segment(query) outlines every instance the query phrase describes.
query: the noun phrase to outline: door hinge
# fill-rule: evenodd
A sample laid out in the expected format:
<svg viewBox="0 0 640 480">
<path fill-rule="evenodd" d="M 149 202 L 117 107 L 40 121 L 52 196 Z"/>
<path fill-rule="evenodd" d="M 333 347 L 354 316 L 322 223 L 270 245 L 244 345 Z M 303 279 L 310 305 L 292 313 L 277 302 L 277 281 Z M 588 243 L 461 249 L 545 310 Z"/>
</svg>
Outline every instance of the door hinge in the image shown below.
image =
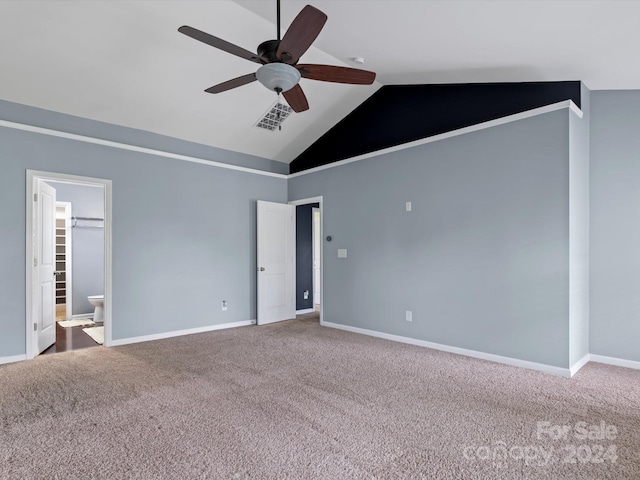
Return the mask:
<svg viewBox="0 0 640 480">
<path fill-rule="evenodd" d="M 38 327 L 37 323 L 35 323 L 33 324 L 34 332 L 37 332 L 38 328 Z"/>
<path fill-rule="evenodd" d="M 36 267 L 38 266 L 38 262 L 37 258 L 34 258 L 33 263 L 35 268 Z"/>
<path fill-rule="evenodd" d="M 37 202 L 38 198 L 38 194 L 36 193 L 34 193 L 34 202 Z"/>
</svg>

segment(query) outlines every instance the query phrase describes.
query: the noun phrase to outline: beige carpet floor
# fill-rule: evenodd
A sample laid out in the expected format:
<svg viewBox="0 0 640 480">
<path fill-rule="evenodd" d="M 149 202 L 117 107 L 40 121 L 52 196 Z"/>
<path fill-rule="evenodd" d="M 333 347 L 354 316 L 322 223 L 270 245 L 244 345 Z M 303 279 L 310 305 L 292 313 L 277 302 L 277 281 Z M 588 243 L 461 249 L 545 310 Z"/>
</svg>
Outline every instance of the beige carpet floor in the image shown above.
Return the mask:
<svg viewBox="0 0 640 480">
<path fill-rule="evenodd" d="M 586 365 L 572 380 L 321 327 L 312 313 L 305 318 L 261 327 L 246 327 L 106 349 L 87 349 L 36 358 L 32 361 L 0 366 L 0 479 L 557 479 L 640 479 L 640 371 L 595 364 Z M 582 438 L 584 430 L 596 437 L 604 424 L 604 438 Z"/>
</svg>

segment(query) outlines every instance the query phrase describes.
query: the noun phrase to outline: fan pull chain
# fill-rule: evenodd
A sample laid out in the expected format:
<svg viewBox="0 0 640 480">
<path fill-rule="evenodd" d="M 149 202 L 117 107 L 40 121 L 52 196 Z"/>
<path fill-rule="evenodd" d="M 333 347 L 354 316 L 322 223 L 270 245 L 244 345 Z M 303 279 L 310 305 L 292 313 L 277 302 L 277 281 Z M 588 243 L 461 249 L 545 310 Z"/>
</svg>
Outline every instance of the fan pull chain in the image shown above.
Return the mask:
<svg viewBox="0 0 640 480">
<path fill-rule="evenodd" d="M 280 119 L 281 114 L 280 109 L 279 107 L 276 112 L 278 121 L 278 130 L 281 131 L 282 129 Z M 279 106 L 280 102 L 280 93 L 281 93 L 278 89 L 277 94 L 277 103 Z"/>
</svg>

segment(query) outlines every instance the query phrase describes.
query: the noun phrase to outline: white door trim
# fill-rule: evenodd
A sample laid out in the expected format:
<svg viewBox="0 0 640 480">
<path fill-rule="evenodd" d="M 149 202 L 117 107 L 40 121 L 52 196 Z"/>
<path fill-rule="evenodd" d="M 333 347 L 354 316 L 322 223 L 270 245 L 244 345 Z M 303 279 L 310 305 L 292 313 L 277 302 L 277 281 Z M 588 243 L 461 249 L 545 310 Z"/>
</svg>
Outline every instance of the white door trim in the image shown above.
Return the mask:
<svg viewBox="0 0 640 480">
<path fill-rule="evenodd" d="M 298 200 L 290 201 L 288 203 L 295 206 L 317 203 L 319 204 L 320 216 L 320 325 L 324 325 L 324 250 L 324 242 L 323 237 L 324 226 L 323 228 L 324 221 L 323 200 L 323 196 L 318 196 Z"/>
<path fill-rule="evenodd" d="M 60 201 L 56 201 L 58 206 L 64 207 L 65 211 L 65 280 L 66 314 L 65 312 L 66 319 L 72 319 L 72 264 L 73 260 L 72 255 L 72 250 L 73 246 L 72 241 L 71 220 L 72 214 L 72 205 L 70 202 Z"/>
<path fill-rule="evenodd" d="M 316 228 L 316 212 L 319 220 L 321 217 L 321 213 L 319 208 L 313 206 L 312 211 L 312 271 L 313 275 L 312 284 L 312 301 L 313 309 L 315 309 L 315 305 L 321 303 L 315 301 L 320 299 L 320 284 L 319 277 L 316 281 L 316 264 L 320 274 L 321 273 L 322 267 L 320 263 L 320 246 L 322 243 L 322 238 L 319 225 Z M 317 252 L 316 251 L 316 239 L 318 239 Z"/>
<path fill-rule="evenodd" d="M 26 358 L 31 359 L 35 356 L 34 348 L 33 316 L 35 295 L 33 282 L 37 280 L 33 270 L 34 261 L 33 242 L 34 228 L 33 221 L 34 205 L 33 196 L 35 192 L 34 184 L 37 179 L 76 184 L 103 187 L 104 197 L 104 291 L 105 298 L 104 309 L 105 346 L 110 346 L 112 342 L 112 181 L 106 179 L 32 170 L 26 170 L 26 234 L 25 238 L 26 250 L 26 313 L 25 317 L 26 333 Z"/>
</svg>

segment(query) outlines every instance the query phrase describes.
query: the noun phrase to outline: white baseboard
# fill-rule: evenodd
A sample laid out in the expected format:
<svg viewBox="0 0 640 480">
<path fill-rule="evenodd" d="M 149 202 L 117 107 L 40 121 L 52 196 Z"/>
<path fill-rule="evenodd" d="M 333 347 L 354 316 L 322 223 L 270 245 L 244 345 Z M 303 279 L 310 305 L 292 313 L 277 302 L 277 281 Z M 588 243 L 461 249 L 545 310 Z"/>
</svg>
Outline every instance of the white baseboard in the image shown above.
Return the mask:
<svg viewBox="0 0 640 480">
<path fill-rule="evenodd" d="M 571 372 L 569 368 L 564 368 L 523 360 L 456 347 L 390 334 L 349 326 L 328 322 L 323 322 L 323 326 L 371 336 L 375 337 L 399 342 L 433 349 L 466 356 L 495 362 L 517 367 L 530 369 L 558 376 L 569 378 L 571 377 Z"/>
<path fill-rule="evenodd" d="M 21 354 L 23 355 L 18 355 L 10 356 L 0 357 L 0 365 L 3 364 L 12 363 L 26 360 L 27 358 L 25 354 Z"/>
<path fill-rule="evenodd" d="M 601 363 L 610 365 L 617 366 L 634 369 L 640 369 L 640 362 L 612 357 L 605 356 L 593 354 L 590 354 L 590 361 L 597 363 Z"/>
<path fill-rule="evenodd" d="M 586 354 L 572 366 L 570 368 L 570 376 L 572 377 L 583 367 L 590 361 L 591 361 L 591 357 L 590 354 Z"/>
<path fill-rule="evenodd" d="M 247 320 L 245 321 L 233 322 L 189 329 L 161 333 L 143 336 L 133 337 L 122 339 L 112 339 L 109 346 L 117 346 L 156 340 L 180 336 L 206 332 L 218 330 L 252 325 L 257 322 L 254 320 Z"/>
<path fill-rule="evenodd" d="M 306 309 L 296 310 L 296 313 L 297 315 L 311 313 L 315 312 L 315 309 L 313 308 L 310 308 Z"/>
<path fill-rule="evenodd" d="M 93 312 L 89 313 L 72 315 L 71 319 L 80 319 L 89 318 L 93 318 Z"/>
</svg>

